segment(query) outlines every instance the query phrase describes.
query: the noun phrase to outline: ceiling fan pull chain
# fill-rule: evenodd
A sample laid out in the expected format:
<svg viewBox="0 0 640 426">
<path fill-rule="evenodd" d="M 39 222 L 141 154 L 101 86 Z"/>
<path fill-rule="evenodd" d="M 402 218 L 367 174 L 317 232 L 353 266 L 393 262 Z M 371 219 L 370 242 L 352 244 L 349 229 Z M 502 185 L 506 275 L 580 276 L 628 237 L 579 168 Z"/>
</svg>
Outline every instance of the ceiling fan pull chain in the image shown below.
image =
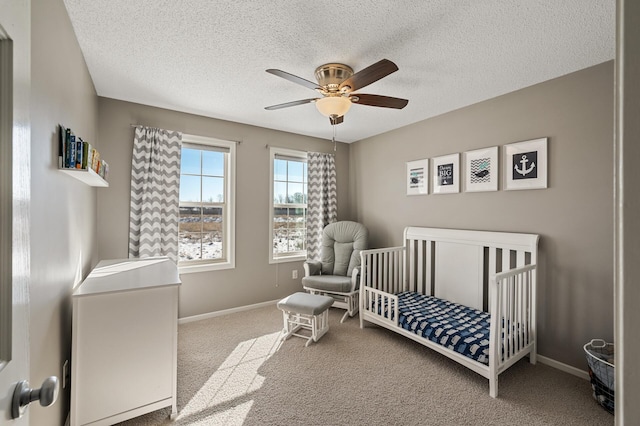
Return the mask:
<svg viewBox="0 0 640 426">
<path fill-rule="evenodd" d="M 333 138 L 334 148 L 334 152 L 336 152 L 336 138 L 335 140 L 336 132 L 336 125 L 334 124 L 332 125 L 333 131 Z"/>
</svg>

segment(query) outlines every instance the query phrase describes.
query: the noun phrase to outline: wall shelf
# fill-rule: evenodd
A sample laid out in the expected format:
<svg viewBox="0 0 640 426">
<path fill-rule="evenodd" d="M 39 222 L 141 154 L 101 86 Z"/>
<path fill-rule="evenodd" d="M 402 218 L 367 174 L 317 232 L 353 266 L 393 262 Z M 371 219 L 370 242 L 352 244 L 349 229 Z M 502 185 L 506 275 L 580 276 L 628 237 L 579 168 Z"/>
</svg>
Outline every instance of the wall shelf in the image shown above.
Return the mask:
<svg viewBox="0 0 640 426">
<path fill-rule="evenodd" d="M 83 182 L 88 185 L 96 187 L 108 187 L 109 183 L 93 170 L 91 169 L 74 169 L 60 168 L 59 170 Z"/>
</svg>

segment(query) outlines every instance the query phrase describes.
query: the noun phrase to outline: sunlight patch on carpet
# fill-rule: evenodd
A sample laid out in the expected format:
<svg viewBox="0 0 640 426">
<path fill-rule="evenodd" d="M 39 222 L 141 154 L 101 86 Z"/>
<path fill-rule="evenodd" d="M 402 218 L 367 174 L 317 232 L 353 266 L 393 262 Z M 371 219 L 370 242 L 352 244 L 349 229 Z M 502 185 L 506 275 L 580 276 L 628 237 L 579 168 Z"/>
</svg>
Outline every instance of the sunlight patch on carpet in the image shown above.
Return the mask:
<svg viewBox="0 0 640 426">
<path fill-rule="evenodd" d="M 259 389 L 266 379 L 258 374 L 258 370 L 268 358 L 276 352 L 279 346 L 281 331 L 242 342 L 238 345 L 181 411 L 178 416 L 178 420 L 196 417 L 207 424 L 241 425 L 254 402 L 248 396 Z M 202 414 L 210 410 L 211 414 L 202 419 Z"/>
</svg>

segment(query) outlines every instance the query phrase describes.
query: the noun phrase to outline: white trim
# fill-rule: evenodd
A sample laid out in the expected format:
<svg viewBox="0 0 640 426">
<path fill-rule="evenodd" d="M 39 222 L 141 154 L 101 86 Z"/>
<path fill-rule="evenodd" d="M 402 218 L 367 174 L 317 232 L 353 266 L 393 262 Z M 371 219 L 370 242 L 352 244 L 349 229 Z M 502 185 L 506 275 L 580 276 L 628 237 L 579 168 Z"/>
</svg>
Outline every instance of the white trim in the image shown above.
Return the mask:
<svg viewBox="0 0 640 426">
<path fill-rule="evenodd" d="M 302 160 L 306 160 L 308 156 L 306 151 L 302 151 L 275 147 L 269 147 L 269 162 L 270 178 L 268 182 L 269 188 L 269 236 L 268 240 L 269 248 L 269 254 L 268 263 L 272 264 L 306 260 L 306 254 L 302 255 L 284 256 L 276 258 L 273 251 L 273 239 L 274 231 L 273 227 L 274 217 L 274 210 L 275 206 L 273 201 L 274 197 L 274 161 L 277 155 L 284 155 L 293 159 L 298 158 Z"/>
<path fill-rule="evenodd" d="M 256 309 L 267 306 L 271 305 L 275 305 L 280 299 L 249 305 L 218 311 L 197 315 L 181 318 L 178 320 L 178 324 L 184 324 L 212 318 L 230 314 L 235 313 Z"/>
<path fill-rule="evenodd" d="M 185 273 L 202 272 L 235 268 L 236 230 L 236 161 L 236 150 L 238 142 L 188 134 L 183 134 L 182 141 L 183 142 L 212 146 L 219 146 L 227 148 L 228 152 L 226 168 L 229 176 L 225 176 L 225 183 L 226 189 L 225 203 L 228 209 L 227 213 L 228 217 L 225 224 L 226 255 L 227 261 L 222 263 L 211 263 L 203 264 L 199 263 L 194 265 L 184 264 L 179 267 L 179 273 Z"/>
<path fill-rule="evenodd" d="M 537 355 L 537 360 L 541 363 L 570 374 L 585 380 L 590 380 L 588 372 L 569 365 L 555 360 L 541 355 Z"/>
<path fill-rule="evenodd" d="M 210 137 L 195 135 L 188 134 L 184 133 L 182 137 L 183 142 L 216 146 L 217 145 L 225 146 L 230 149 L 239 143 L 235 141 L 226 140 Z"/>
<path fill-rule="evenodd" d="M 227 261 L 218 263 L 212 262 L 206 262 L 190 265 L 186 265 L 178 266 L 178 270 L 179 274 L 186 274 L 203 272 L 220 270 L 233 269 L 236 267 L 233 263 Z"/>
<path fill-rule="evenodd" d="M 289 263 L 290 262 L 302 262 L 307 260 L 306 254 L 304 255 L 303 255 L 282 256 L 274 259 L 272 258 L 269 259 L 269 264 Z"/>
</svg>

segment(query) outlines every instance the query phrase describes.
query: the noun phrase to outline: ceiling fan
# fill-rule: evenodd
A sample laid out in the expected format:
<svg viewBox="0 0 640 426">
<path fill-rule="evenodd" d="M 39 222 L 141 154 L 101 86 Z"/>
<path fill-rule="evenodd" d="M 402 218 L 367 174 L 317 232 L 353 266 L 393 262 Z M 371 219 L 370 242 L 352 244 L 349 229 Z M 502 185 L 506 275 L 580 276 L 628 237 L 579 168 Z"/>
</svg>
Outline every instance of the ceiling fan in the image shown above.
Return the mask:
<svg viewBox="0 0 640 426">
<path fill-rule="evenodd" d="M 320 66 L 314 71 L 318 84 L 278 69 L 266 69 L 267 72 L 321 93 L 322 97 L 299 100 L 265 107 L 266 110 L 275 110 L 310 103 L 315 103 L 317 108 L 321 113 L 329 118 L 332 125 L 343 123 L 344 116 L 353 103 L 378 107 L 401 109 L 408 105 L 408 100 L 399 98 L 378 95 L 354 93 L 356 91 L 398 70 L 396 64 L 386 58 L 356 73 L 349 66 L 338 63 L 329 63 Z"/>
</svg>

